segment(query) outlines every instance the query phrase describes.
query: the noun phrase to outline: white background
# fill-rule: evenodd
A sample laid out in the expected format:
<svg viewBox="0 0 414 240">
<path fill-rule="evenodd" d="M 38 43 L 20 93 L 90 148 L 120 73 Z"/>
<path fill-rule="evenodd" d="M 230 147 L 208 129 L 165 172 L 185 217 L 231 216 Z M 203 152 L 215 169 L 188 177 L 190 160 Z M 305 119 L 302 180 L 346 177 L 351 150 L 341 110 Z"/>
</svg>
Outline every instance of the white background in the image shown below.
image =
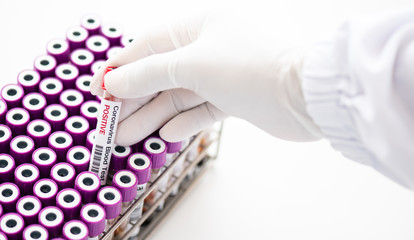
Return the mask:
<svg viewBox="0 0 414 240">
<path fill-rule="evenodd" d="M 414 194 L 392 182 L 371 169 L 350 161 L 331 149 L 326 141 L 300 144 L 277 140 L 245 122 L 237 119 L 229 119 L 226 123 L 221 154 L 217 162 L 184 198 L 153 235 L 152 239 L 305 239 L 364 239 L 381 240 L 396 239 L 403 240 L 414 239 Z M 279 1 L 210 1 L 189 0 L 141 1 L 10 1 L 0 0 L 0 85 L 15 81 L 20 70 L 32 67 L 32 61 L 36 56 L 44 53 L 47 41 L 54 37 L 64 37 L 66 28 L 79 24 L 79 19 L 86 13 L 98 13 L 105 22 L 117 22 L 125 27 L 125 32 L 132 35 L 141 29 L 187 15 L 225 6 L 231 11 L 240 10 L 253 19 L 261 18 L 269 23 L 269 31 L 279 31 L 282 35 L 288 29 L 301 29 L 301 39 L 313 40 L 337 26 L 351 15 L 408 6 L 411 1 L 347 0 L 337 1 L 319 0 L 311 1 L 301 0 Z M 271 27 L 273 23 L 282 23 L 286 29 Z"/>
</svg>

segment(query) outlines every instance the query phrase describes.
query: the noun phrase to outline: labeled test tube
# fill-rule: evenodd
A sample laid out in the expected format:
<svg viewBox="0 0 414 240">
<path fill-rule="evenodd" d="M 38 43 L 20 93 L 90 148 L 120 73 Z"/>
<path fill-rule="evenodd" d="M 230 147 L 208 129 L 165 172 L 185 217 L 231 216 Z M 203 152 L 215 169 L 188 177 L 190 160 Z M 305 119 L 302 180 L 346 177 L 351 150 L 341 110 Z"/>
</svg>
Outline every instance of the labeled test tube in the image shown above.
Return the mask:
<svg viewBox="0 0 414 240">
<path fill-rule="evenodd" d="M 111 48 L 113 46 L 119 46 L 121 45 L 120 41 L 123 34 L 123 30 L 121 26 L 120 25 L 115 23 L 110 23 L 112 24 L 105 24 L 101 29 L 101 34 L 109 40 Z"/>
<path fill-rule="evenodd" d="M 16 84 L 6 84 L 1 90 L 1 98 L 6 102 L 7 106 L 8 109 L 17 108 L 17 107 L 21 107 L 21 103 L 24 96 L 24 91 L 22 87 Z"/>
<path fill-rule="evenodd" d="M 65 123 L 65 131 L 72 135 L 74 145 L 84 145 L 85 143 L 86 138 L 89 131 L 89 123 L 84 117 L 80 116 L 73 116 L 69 118 L 68 118 Z"/>
<path fill-rule="evenodd" d="M 5 118 L 8 108 L 6 102 L 2 99 L 0 97 L 0 123 L 5 123 Z"/>
<path fill-rule="evenodd" d="M 79 69 L 74 65 L 66 63 L 61 63 L 55 70 L 55 76 L 62 82 L 65 89 L 68 89 L 75 88 L 75 82 L 77 78 L 79 75 Z"/>
<path fill-rule="evenodd" d="M 69 150 L 73 143 L 73 140 L 70 134 L 66 132 L 61 131 L 57 131 L 52 133 L 49 137 L 48 141 L 49 145 L 49 148 L 53 149 L 57 155 L 57 158 L 58 162 L 62 162 L 66 160 L 67 151 Z"/>
<path fill-rule="evenodd" d="M 56 182 L 60 190 L 66 188 L 73 188 L 75 180 L 76 174 L 74 167 L 70 164 L 65 162 L 61 162 L 52 167 L 50 178 Z"/>
<path fill-rule="evenodd" d="M 101 205 L 104 209 L 106 214 L 106 226 L 107 228 L 111 226 L 117 219 L 121 212 L 122 208 L 122 198 L 121 194 L 117 188 L 110 186 L 106 186 L 101 189 L 98 193 L 97 199 L 97 203 Z"/>
<path fill-rule="evenodd" d="M 33 92 L 37 92 L 38 90 L 39 84 L 41 79 L 39 73 L 33 70 L 24 70 L 18 74 L 17 80 L 19 85 L 23 87 L 24 91 L 24 92 L 28 93 Z"/>
<path fill-rule="evenodd" d="M 68 89 L 64 91 L 63 91 L 59 98 L 60 100 L 60 104 L 64 106 L 68 111 L 69 115 L 79 115 L 80 111 L 80 108 L 83 102 L 84 101 L 83 96 L 80 92 L 74 89 Z"/>
<path fill-rule="evenodd" d="M 88 228 L 89 232 L 89 238 L 90 240 L 95 239 L 97 240 L 100 234 L 102 234 L 105 229 L 105 227 L 106 215 L 104 210 L 103 207 L 98 204 L 94 203 L 89 203 L 82 207 L 80 214 L 81 220 L 85 223 Z"/>
<path fill-rule="evenodd" d="M 98 101 L 90 100 L 91 101 L 87 101 L 82 104 L 80 112 L 81 112 L 81 116 L 88 120 L 90 129 L 96 129 L 97 121 L 98 111 L 100 107 L 100 103 Z"/>
<path fill-rule="evenodd" d="M 39 214 L 38 217 L 38 221 L 42 226 L 46 228 L 50 235 L 50 237 L 56 237 L 61 236 L 63 224 L 64 222 L 64 216 L 62 211 L 58 208 L 54 206 L 49 206 L 47 207 L 42 209 Z"/>
<path fill-rule="evenodd" d="M 19 240 L 23 239 L 22 238 L 22 233 L 25 225 L 22 216 L 16 213 L 8 213 L 4 215 L 3 215 L 0 220 L 0 228 L 5 235 L 6 235 L 8 239 Z"/>
<path fill-rule="evenodd" d="M 115 146 L 112 155 L 110 167 L 111 171 L 115 173 L 116 172 L 123 169 L 126 169 L 128 157 L 131 155 L 132 151 L 131 147 L 117 146 Z"/>
<path fill-rule="evenodd" d="M 90 36 L 95 35 L 100 33 L 101 23 L 101 22 L 100 18 L 96 15 L 92 14 L 88 14 L 88 15 L 83 16 L 81 20 L 81 26 L 88 31 L 88 32 Z"/>
<path fill-rule="evenodd" d="M 27 135 L 32 138 L 35 143 L 36 148 L 43 146 L 47 146 L 48 140 L 49 137 L 52 131 L 51 125 L 46 121 L 44 120 L 37 119 L 30 122 L 27 127 Z"/>
<path fill-rule="evenodd" d="M 55 75 L 54 71 L 57 65 L 57 61 L 56 60 L 53 56 L 47 55 L 41 55 L 36 58 L 34 62 L 34 69 L 40 74 L 41 78 L 54 77 Z"/>
<path fill-rule="evenodd" d="M 47 53 L 55 58 L 55 59 L 58 65 L 59 64 L 70 61 L 69 60 L 69 55 L 70 51 L 68 42 L 64 39 L 54 39 L 50 41 L 49 41 L 46 47 Z"/>
<path fill-rule="evenodd" d="M 39 224 L 31 224 L 24 229 L 23 234 L 23 239 L 26 240 L 49 240 L 49 235 L 48 231 L 44 227 Z"/>
<path fill-rule="evenodd" d="M 76 66 L 79 70 L 79 73 L 80 75 L 85 74 L 89 74 L 91 66 L 94 61 L 94 56 L 92 52 L 86 49 L 77 49 L 71 53 L 70 58 L 71 63 Z"/>
<path fill-rule="evenodd" d="M 39 199 L 34 196 L 26 196 L 21 198 L 20 198 L 18 202 L 16 207 L 17 211 L 23 218 L 26 226 L 27 225 L 38 223 L 37 222 L 38 215 L 42 207 L 42 205 Z"/>
<path fill-rule="evenodd" d="M 66 33 L 66 38 L 69 44 L 71 51 L 81 48 L 84 48 L 85 46 L 86 39 L 87 39 L 89 35 L 87 30 L 84 28 L 80 26 L 75 26 L 70 28 L 69 28 Z"/>
<path fill-rule="evenodd" d="M 40 177 L 40 174 L 38 168 L 34 165 L 29 163 L 25 163 L 16 167 L 14 174 L 14 181 L 19 188 L 22 195 L 29 195 L 33 193 L 33 187 L 34 185 Z"/>
<path fill-rule="evenodd" d="M 56 164 L 57 160 L 57 156 L 55 152 L 51 149 L 46 147 L 42 147 L 37 149 L 33 152 L 32 159 L 32 164 L 35 165 L 38 169 L 40 173 L 40 177 L 42 178 L 46 178 L 50 176 L 50 172 L 53 166 Z"/>
<path fill-rule="evenodd" d="M 19 165 L 25 163 L 30 163 L 31 161 L 32 154 L 34 150 L 35 146 L 34 145 L 34 141 L 29 137 L 28 136 L 20 135 L 21 136 L 17 136 L 11 140 L 10 145 L 10 155 L 15 159 L 16 165 Z"/>
<path fill-rule="evenodd" d="M 56 198 L 56 206 L 60 208 L 64 214 L 65 221 L 69 221 L 74 219 L 78 219 L 79 217 L 80 212 L 82 204 L 81 200 L 81 196 L 78 191 L 74 189 L 68 188 L 61 190 L 58 194 Z"/>
<path fill-rule="evenodd" d="M 91 129 L 93 130 L 90 130 L 87 136 L 86 142 L 86 146 L 90 151 L 92 150 L 95 139 L 95 134 L 96 130 L 95 129 Z"/>
<path fill-rule="evenodd" d="M 5 182 L 7 183 L 4 183 L 0 184 L 0 203 L 2 206 L 5 213 L 11 212 L 15 212 L 16 208 L 16 204 L 18 200 L 20 197 L 20 191 L 17 185 L 13 183 Z"/>
<path fill-rule="evenodd" d="M 8 126 L 12 129 L 13 136 L 22 135 L 26 134 L 27 128 L 27 126 L 30 121 L 30 116 L 28 112 L 25 109 L 21 108 L 14 108 L 10 110 L 9 110 L 7 114 L 6 115 L 6 122 Z"/>
<path fill-rule="evenodd" d="M 0 182 L 12 182 L 14 174 L 15 164 L 15 162 L 12 156 L 9 156 L 11 155 L 1 153 L 0 156 Z"/>
<path fill-rule="evenodd" d="M 67 154 L 67 159 L 66 157 L 67 162 L 71 164 L 75 169 L 76 173 L 79 174 L 83 172 L 88 170 L 89 166 L 90 156 L 91 156 L 90 152 L 86 147 L 82 146 L 77 146 L 70 148 Z"/>
<path fill-rule="evenodd" d="M 85 223 L 82 222 L 77 220 L 70 220 L 72 221 L 68 221 L 64 226 L 62 231 L 65 238 L 65 239 L 76 240 L 88 240 L 89 232 L 88 228 Z"/>
<path fill-rule="evenodd" d="M 95 99 L 93 95 L 90 92 L 90 87 L 92 76 L 88 74 L 85 74 L 78 77 L 75 84 L 76 85 L 76 89 L 83 94 L 84 98 L 85 101 L 92 100 L 94 100 Z M 88 70 L 90 73 L 90 68 Z"/>
<path fill-rule="evenodd" d="M 89 37 L 86 42 L 86 47 L 89 51 L 93 53 L 95 59 L 98 60 L 105 59 L 106 57 L 106 53 L 108 50 L 110 46 L 110 42 L 104 37 L 99 35 L 96 35 Z"/>
<path fill-rule="evenodd" d="M 63 106 L 59 104 L 53 104 L 46 107 L 46 108 L 44 112 L 44 119 L 50 123 L 53 132 L 58 131 L 64 130 L 64 125 L 66 120 L 68 116 L 68 112 L 66 108 Z"/>
<path fill-rule="evenodd" d="M 50 77 L 42 80 L 39 85 L 39 92 L 43 95 L 44 95 L 46 99 L 48 104 L 54 104 L 59 103 L 59 97 L 61 93 L 63 90 L 63 85 L 61 81 L 56 78 Z"/>
<path fill-rule="evenodd" d="M 45 179 L 41 179 L 35 183 L 33 190 L 34 196 L 36 196 L 40 201 L 41 199 L 42 205 L 43 207 L 55 205 L 56 203 L 56 196 L 58 191 L 58 187 L 56 183 L 53 180 L 44 178 Z"/>
<path fill-rule="evenodd" d="M 12 138 L 12 133 L 11 129 L 7 126 L 2 124 L 0 124 L 0 152 L 2 153 L 9 152 L 10 146 L 10 142 Z"/>
<path fill-rule="evenodd" d="M 95 173 L 87 171 L 78 175 L 75 181 L 75 188 L 81 195 L 83 204 L 91 203 L 96 201 L 96 197 L 98 190 L 99 192 L 100 185 L 100 181 L 99 177 Z"/>
</svg>

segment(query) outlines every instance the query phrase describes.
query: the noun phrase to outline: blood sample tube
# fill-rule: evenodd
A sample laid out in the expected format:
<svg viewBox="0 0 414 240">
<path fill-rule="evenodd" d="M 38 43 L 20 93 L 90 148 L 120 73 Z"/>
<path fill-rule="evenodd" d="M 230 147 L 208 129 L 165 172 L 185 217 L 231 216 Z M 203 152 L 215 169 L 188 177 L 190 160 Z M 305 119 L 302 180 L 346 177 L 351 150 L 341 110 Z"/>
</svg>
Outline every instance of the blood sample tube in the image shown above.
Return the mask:
<svg viewBox="0 0 414 240">
<path fill-rule="evenodd" d="M 38 168 L 34 165 L 29 163 L 25 163 L 20 165 L 16 167 L 14 174 L 14 181 L 19 188 L 21 193 L 21 195 L 29 195 L 33 193 L 33 187 L 34 185 L 40 177 L 40 174 Z"/>
<path fill-rule="evenodd" d="M 34 69 L 40 74 L 41 78 L 54 77 L 55 75 L 54 71 L 57 65 L 57 61 L 56 60 L 53 56 L 47 55 L 41 55 L 36 58 L 34 62 Z"/>
<path fill-rule="evenodd" d="M 82 222 L 77 220 L 70 220 L 72 221 L 68 221 L 64 226 L 62 232 L 63 232 L 63 236 L 67 239 L 74 240 L 88 240 L 89 232 L 88 228 L 85 223 Z"/>
<path fill-rule="evenodd" d="M 0 182 L 12 182 L 14 173 L 15 166 L 15 162 L 12 156 L 5 154 L 1 153 L 3 154 L 0 154 Z"/>
<path fill-rule="evenodd" d="M 152 164 L 152 172 L 151 176 L 153 182 L 158 176 L 160 172 L 162 167 L 165 165 L 166 161 L 166 157 L 167 149 L 166 144 L 161 138 L 155 137 L 151 137 L 147 139 L 146 139 L 144 143 L 143 149 L 144 153 L 148 155 L 150 157 Z"/>
<path fill-rule="evenodd" d="M 118 46 L 114 46 L 112 47 L 108 50 L 106 54 L 106 58 L 108 59 L 113 56 L 117 54 L 117 53 L 123 49 L 123 47 Z"/>
<path fill-rule="evenodd" d="M 70 58 L 71 63 L 76 66 L 79 70 L 79 74 L 89 74 L 91 66 L 94 61 L 94 57 L 93 53 L 86 49 L 77 49 L 71 53 Z"/>
<path fill-rule="evenodd" d="M 1 90 L 1 98 L 6 102 L 7 106 L 8 109 L 17 108 L 17 107 L 21 107 L 22 100 L 24 96 L 24 91 L 22 87 L 16 84 L 6 84 Z"/>
<path fill-rule="evenodd" d="M 68 42 L 64 39 L 54 39 L 50 41 L 49 41 L 46 47 L 47 53 L 55 58 L 55 59 L 58 65 L 59 64 L 64 63 L 69 61 L 69 55 L 70 51 Z"/>
<path fill-rule="evenodd" d="M 6 102 L 2 99 L 0 99 L 0 122 L 1 124 L 5 123 L 5 117 L 8 109 L 7 106 Z"/>
<path fill-rule="evenodd" d="M 86 146 L 90 151 L 92 150 L 95 138 L 95 134 L 96 130 L 95 129 L 91 129 L 93 130 L 90 130 L 87 136 L 86 145 Z"/>
<path fill-rule="evenodd" d="M 60 163 L 59 163 L 52 167 L 50 178 L 54 180 L 57 183 L 60 190 L 66 188 L 73 188 L 76 174 L 75 170 L 71 164 L 64 162 Z"/>
<path fill-rule="evenodd" d="M 88 170 L 91 155 L 89 150 L 86 147 L 82 146 L 77 146 L 70 148 L 67 154 L 67 159 L 66 157 L 67 162 L 71 164 L 75 169 L 76 173 L 79 174 L 83 172 Z"/>
<path fill-rule="evenodd" d="M 102 66 L 106 63 L 105 62 L 104 60 L 98 60 L 94 62 L 91 67 L 91 74 L 94 75 L 101 67 Z"/>
<path fill-rule="evenodd" d="M 66 108 L 63 106 L 59 104 L 52 104 L 45 108 L 44 115 L 44 119 L 50 123 L 53 132 L 58 131 L 64 130 L 64 124 L 68 116 L 68 112 Z"/>
<path fill-rule="evenodd" d="M 82 104 L 80 112 L 82 116 L 88 120 L 90 129 L 96 129 L 97 119 L 98 114 L 98 110 L 100 107 L 100 103 L 96 101 L 92 100 L 91 100 Z"/>
<path fill-rule="evenodd" d="M 16 213 L 8 213 L 4 215 L 3 215 L 0 220 L 0 228 L 5 235 L 6 235 L 8 239 L 19 240 L 23 239 L 22 238 L 22 233 L 25 225 L 22 216 Z"/>
<path fill-rule="evenodd" d="M 69 28 L 66 33 L 66 38 L 69 44 L 71 51 L 81 48 L 85 48 L 85 42 L 89 35 L 87 30 L 84 28 L 79 26 L 75 26 L 70 28 Z"/>
<path fill-rule="evenodd" d="M 77 67 L 71 64 L 67 63 L 61 63 L 55 70 L 55 76 L 62 82 L 65 89 L 71 89 L 75 88 L 75 82 L 77 78 L 79 75 L 79 71 Z"/>
<path fill-rule="evenodd" d="M 121 170 L 116 173 L 115 174 L 113 178 L 113 186 L 115 187 L 121 192 L 123 204 L 123 208 L 122 212 L 125 212 L 129 206 L 131 201 L 136 197 L 137 193 L 137 186 L 138 182 L 137 178 L 134 173 L 128 170 Z"/>
<path fill-rule="evenodd" d="M 81 22 L 81 26 L 87 30 L 90 36 L 101 33 L 100 32 L 101 25 L 101 21 L 100 18 L 96 15 L 92 14 L 89 14 L 82 17 Z"/>
<path fill-rule="evenodd" d="M 60 131 L 56 131 L 51 134 L 48 140 L 49 144 L 49 148 L 53 149 L 56 153 L 58 162 L 62 162 L 66 160 L 66 156 L 67 152 L 70 148 L 72 146 L 73 140 L 70 134 L 66 132 Z"/>
<path fill-rule="evenodd" d="M 78 77 L 75 84 L 76 84 L 76 89 L 83 94 L 85 102 L 86 101 L 95 99 L 93 95 L 90 92 L 90 85 L 92 77 L 91 75 L 82 75 Z M 90 68 L 87 70 L 90 71 Z"/>
<path fill-rule="evenodd" d="M 84 206 L 83 206 L 81 210 L 80 215 L 82 222 L 84 222 L 88 228 L 89 232 L 89 239 L 98 239 L 99 235 L 102 234 L 105 229 L 106 216 L 104 208 L 98 204 L 94 203 L 89 203 Z"/>
<path fill-rule="evenodd" d="M 97 192 L 99 191 L 100 185 L 100 180 L 97 174 L 94 173 L 89 171 L 85 171 L 85 172 L 80 173 L 77 177 L 75 181 L 75 189 L 81 194 L 82 198 L 82 203 L 84 204 L 91 203 L 96 201 Z"/>
<path fill-rule="evenodd" d="M 49 77 L 42 80 L 39 85 L 39 92 L 43 95 L 44 95 L 46 99 L 48 104 L 52 104 L 60 102 L 59 101 L 59 97 L 61 93 L 63 90 L 63 85 L 61 81 L 56 78 Z"/>
<path fill-rule="evenodd" d="M 46 179 L 41 179 L 35 183 L 33 190 L 35 196 L 40 200 L 41 200 L 42 204 L 43 207 L 50 206 L 54 206 L 56 203 L 56 196 L 58 191 L 58 187 L 56 183 L 53 180 L 44 178 Z"/>
<path fill-rule="evenodd" d="M 123 169 L 126 169 L 127 164 L 127 160 L 130 155 L 131 155 L 132 151 L 131 147 L 117 146 L 116 145 L 112 154 L 111 162 L 110 167 L 111 171 L 115 173 L 116 172 Z"/>
<path fill-rule="evenodd" d="M 17 136 L 11 140 L 10 145 L 10 155 L 15 159 L 16 165 L 19 165 L 25 163 L 30 163 L 31 161 L 32 154 L 34 150 L 35 146 L 34 145 L 34 141 L 29 137 L 28 136 L 20 135 L 21 136 Z"/>
<path fill-rule="evenodd" d="M 105 59 L 106 57 L 106 53 L 108 50 L 110 46 L 110 42 L 104 37 L 102 36 L 96 35 L 88 38 L 86 42 L 86 48 L 93 53 L 94 57 L 96 60 Z"/>
<path fill-rule="evenodd" d="M 42 118 L 43 114 L 43 112 L 47 104 L 46 99 L 42 94 L 38 93 L 28 93 L 23 99 L 22 104 L 24 108 L 28 111 L 31 117 L 31 119 L 37 119 Z"/>
<path fill-rule="evenodd" d="M 47 229 L 50 235 L 50 237 L 56 237 L 61 236 L 63 224 L 64 222 L 64 216 L 62 211 L 58 208 L 54 206 L 49 206 L 47 207 L 42 209 L 39 214 L 38 216 L 38 220 L 39 224 L 40 224 Z"/>
<path fill-rule="evenodd" d="M 16 208 L 16 204 L 17 202 L 20 197 L 20 191 L 17 185 L 13 183 L 5 182 L 7 183 L 4 183 L 0 184 L 0 204 L 2 205 L 4 213 L 11 212 L 15 212 Z"/>
<path fill-rule="evenodd" d="M 32 138 L 35 143 L 35 145 L 38 149 L 38 147 L 46 146 L 48 142 L 48 139 L 52 131 L 51 125 L 47 122 L 48 121 L 38 119 L 30 122 L 27 127 L 27 135 Z"/>
<path fill-rule="evenodd" d="M 38 90 L 38 86 L 40 82 L 40 78 L 41 80 L 39 73 L 33 70 L 24 70 L 18 74 L 17 80 L 19 85 L 23 87 L 24 91 L 24 92 L 28 93 L 33 92 L 37 92 Z"/>
<path fill-rule="evenodd" d="M 78 219 L 79 217 L 80 212 L 82 203 L 81 200 L 81 196 L 77 190 L 69 188 L 64 188 L 66 189 L 61 190 L 56 197 L 56 206 L 60 208 L 64 214 L 65 221 L 69 221 L 74 219 Z"/>
<path fill-rule="evenodd" d="M 37 197 L 33 196 L 27 196 L 20 198 L 17 204 L 16 208 L 18 213 L 23 217 L 25 224 L 26 225 L 37 223 L 37 218 L 40 211 L 42 207 L 42 205 L 40 201 Z"/>
<path fill-rule="evenodd" d="M 46 178 L 50 176 L 50 172 L 53 166 L 56 164 L 57 160 L 57 156 L 55 152 L 51 149 L 46 147 L 42 147 L 35 150 L 32 156 L 32 164 L 36 166 L 38 169 L 40 173 L 41 178 Z"/>
<path fill-rule="evenodd" d="M 123 35 L 121 38 L 121 45 L 122 47 L 126 47 L 128 45 L 132 43 L 133 39 L 131 36 L 129 36 Z"/>
<path fill-rule="evenodd" d="M 122 197 L 120 191 L 114 187 L 110 186 L 108 186 L 101 188 L 99 192 L 97 198 L 97 203 L 101 205 L 104 209 L 106 214 L 106 224 L 107 228 L 111 226 L 117 219 L 121 212 L 122 208 Z"/>
<path fill-rule="evenodd" d="M 8 240 L 7 236 L 2 232 L 0 232 L 0 240 Z"/>
<path fill-rule="evenodd" d="M 85 141 L 88 133 L 89 131 L 89 123 L 84 117 L 80 116 L 73 116 L 69 118 L 68 118 L 65 123 L 65 131 L 72 135 L 74 145 L 85 145 Z"/>
<path fill-rule="evenodd" d="M 6 115 L 6 122 L 8 126 L 12 129 L 13 136 L 22 135 L 26 134 L 27 128 L 28 123 L 30 122 L 30 116 L 28 112 L 25 109 L 21 108 L 14 108 L 10 110 L 9 110 L 7 114 Z"/>
<path fill-rule="evenodd" d="M 9 152 L 10 146 L 10 142 L 12 137 L 12 133 L 9 127 L 5 125 L 1 124 L 0 125 L 0 152 L 2 153 Z"/>
<path fill-rule="evenodd" d="M 23 239 L 26 240 L 49 240 L 49 235 L 48 231 L 44 227 L 39 224 L 31 224 L 24 229 L 23 234 Z"/>
<path fill-rule="evenodd" d="M 120 41 L 123 33 L 123 29 L 122 28 L 119 24 L 112 23 L 110 24 L 105 24 L 101 29 L 101 34 L 109 40 L 111 48 L 113 46 L 119 46 L 121 45 Z"/>
<path fill-rule="evenodd" d="M 83 95 L 78 91 L 74 89 L 68 89 L 64 91 L 63 91 L 61 95 L 60 96 L 60 101 L 61 105 L 65 106 L 68 111 L 69 114 L 73 116 L 74 115 L 79 115 L 80 111 L 80 108 L 84 100 Z"/>
</svg>

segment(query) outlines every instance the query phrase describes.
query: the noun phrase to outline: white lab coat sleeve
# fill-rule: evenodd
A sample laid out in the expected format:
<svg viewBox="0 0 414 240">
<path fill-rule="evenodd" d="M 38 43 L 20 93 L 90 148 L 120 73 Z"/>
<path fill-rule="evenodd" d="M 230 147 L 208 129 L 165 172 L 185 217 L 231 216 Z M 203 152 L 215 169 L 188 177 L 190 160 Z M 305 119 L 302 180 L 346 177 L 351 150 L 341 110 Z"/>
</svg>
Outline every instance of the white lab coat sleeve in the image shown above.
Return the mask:
<svg viewBox="0 0 414 240">
<path fill-rule="evenodd" d="M 350 19 L 337 30 L 311 47 L 304 60 L 302 80 L 302 87 L 309 114 L 335 149 L 339 150 L 345 156 L 364 164 L 371 166 L 383 174 L 406 187 L 414 190 L 414 8 L 384 13 L 374 14 Z"/>
</svg>

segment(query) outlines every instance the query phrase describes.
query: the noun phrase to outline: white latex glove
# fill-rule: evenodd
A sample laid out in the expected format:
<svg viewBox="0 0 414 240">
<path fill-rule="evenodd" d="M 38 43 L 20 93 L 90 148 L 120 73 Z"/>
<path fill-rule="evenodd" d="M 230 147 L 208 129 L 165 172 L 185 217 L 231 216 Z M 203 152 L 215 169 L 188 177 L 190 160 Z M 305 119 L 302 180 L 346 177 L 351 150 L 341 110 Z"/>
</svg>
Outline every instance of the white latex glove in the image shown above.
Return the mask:
<svg viewBox="0 0 414 240">
<path fill-rule="evenodd" d="M 112 95 L 122 99 L 131 99 L 123 105 L 122 118 L 118 128 L 116 142 L 121 145 L 131 145 L 141 140 L 159 128 L 161 137 L 168 141 L 179 141 L 193 135 L 217 121 L 232 116 L 244 119 L 273 135 L 286 140 L 301 141 L 317 140 L 320 136 L 320 131 L 307 114 L 302 94 L 300 78 L 304 51 L 298 48 L 285 48 L 280 42 L 282 33 L 273 36 L 271 32 L 278 33 L 277 29 L 269 29 L 264 34 L 258 30 L 259 24 L 248 24 L 233 16 L 218 14 L 213 14 L 145 32 L 135 37 L 133 43 L 107 61 L 106 66 L 120 67 L 105 75 L 105 86 Z M 103 94 L 100 87 L 104 68 L 94 76 L 90 89 L 93 94 Z"/>
</svg>

